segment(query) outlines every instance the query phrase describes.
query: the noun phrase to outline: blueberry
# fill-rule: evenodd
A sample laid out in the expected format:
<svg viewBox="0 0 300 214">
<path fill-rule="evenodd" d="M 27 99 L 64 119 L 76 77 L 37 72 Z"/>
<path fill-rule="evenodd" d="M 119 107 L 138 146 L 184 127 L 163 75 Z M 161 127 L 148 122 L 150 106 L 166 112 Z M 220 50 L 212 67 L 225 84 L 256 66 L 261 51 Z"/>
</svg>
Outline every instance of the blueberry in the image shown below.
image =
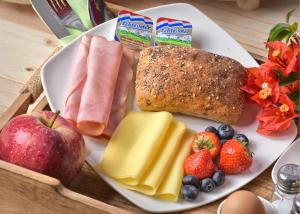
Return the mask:
<svg viewBox="0 0 300 214">
<path fill-rule="evenodd" d="M 243 134 L 236 134 L 232 137 L 235 139 L 236 139 L 241 142 L 246 146 L 249 146 L 249 139 Z"/>
<path fill-rule="evenodd" d="M 228 140 L 226 139 L 221 139 L 220 142 L 221 146 L 223 146 L 223 144 Z"/>
<path fill-rule="evenodd" d="M 217 170 L 212 177 L 212 179 L 214 182 L 216 186 L 218 186 L 222 185 L 225 181 L 225 175 L 223 171 L 221 170 Z"/>
<path fill-rule="evenodd" d="M 214 181 L 210 178 L 206 178 L 202 180 L 201 185 L 201 190 L 204 192 L 211 192 L 213 189 L 214 191 L 215 185 Z"/>
<path fill-rule="evenodd" d="M 181 190 L 181 194 L 183 199 L 187 201 L 192 201 L 196 199 L 198 195 L 199 191 L 195 186 L 191 185 L 183 185 L 182 189 Z"/>
<path fill-rule="evenodd" d="M 206 128 L 205 131 L 209 132 L 213 132 L 214 133 L 218 136 L 218 132 L 216 128 L 212 126 L 210 126 Z"/>
<path fill-rule="evenodd" d="M 234 134 L 234 130 L 231 126 L 226 124 L 223 124 L 219 126 L 218 129 L 218 134 L 221 140 L 222 139 L 226 139 L 228 140 L 232 138 Z"/>
<path fill-rule="evenodd" d="M 183 185 L 192 185 L 198 188 L 199 190 L 200 188 L 201 183 L 199 178 L 195 176 L 191 176 L 187 175 L 188 176 L 184 176 L 182 181 Z"/>
</svg>

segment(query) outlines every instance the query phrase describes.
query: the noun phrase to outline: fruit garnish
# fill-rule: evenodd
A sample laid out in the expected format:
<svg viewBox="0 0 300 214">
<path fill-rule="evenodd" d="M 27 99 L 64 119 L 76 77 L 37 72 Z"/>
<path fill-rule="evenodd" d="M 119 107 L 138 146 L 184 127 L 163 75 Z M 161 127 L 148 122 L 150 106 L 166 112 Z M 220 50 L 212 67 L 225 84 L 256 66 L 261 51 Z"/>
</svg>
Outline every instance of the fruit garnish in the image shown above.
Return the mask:
<svg viewBox="0 0 300 214">
<path fill-rule="evenodd" d="M 210 126 L 206 128 L 205 131 L 210 132 L 212 132 L 216 134 L 216 136 L 218 136 L 218 132 L 216 128 L 212 126 Z"/>
<path fill-rule="evenodd" d="M 191 185 L 183 185 L 181 191 L 182 198 L 187 201 L 192 201 L 196 199 L 198 195 L 199 191 L 195 186 Z"/>
<path fill-rule="evenodd" d="M 248 147 L 249 145 L 249 139 L 243 134 L 237 134 L 233 136 L 233 139 L 235 139 L 242 143 L 246 146 Z"/>
<path fill-rule="evenodd" d="M 218 130 L 218 135 L 220 138 L 221 139 L 227 139 L 227 140 L 231 139 L 234 135 L 234 130 L 231 126 L 226 124 L 223 124 L 219 126 L 217 130 Z"/>
<path fill-rule="evenodd" d="M 214 158 L 219 154 L 221 147 L 219 138 L 212 132 L 199 132 L 198 134 L 197 132 L 192 142 L 192 149 L 194 153 L 196 153 L 205 148 L 206 149 L 208 149 L 212 157 L 213 158 Z"/>
<path fill-rule="evenodd" d="M 215 170 L 215 166 L 212 160 L 211 154 L 210 153 L 208 149 L 202 149 L 202 150 L 187 157 L 184 163 L 184 170 L 186 175 L 190 175 L 198 177 L 200 179 L 206 178 L 212 176 Z"/>
<path fill-rule="evenodd" d="M 220 169 L 224 171 L 225 174 L 237 174 L 242 172 L 249 168 L 251 166 L 253 158 L 252 159 L 252 154 L 249 149 L 249 148 L 242 144 L 242 143 L 235 139 L 231 139 L 226 142 L 221 149 L 220 156 L 220 161 L 219 165 Z"/>
<path fill-rule="evenodd" d="M 221 148 L 227 140 L 228 139 L 221 139 L 221 141 L 220 139 Z"/>
<path fill-rule="evenodd" d="M 201 183 L 201 190 L 204 192 L 210 192 L 215 189 L 215 185 L 214 181 L 210 178 L 206 178 L 202 180 Z"/>
<path fill-rule="evenodd" d="M 221 186 L 225 181 L 225 174 L 222 170 L 218 170 L 213 174 L 212 179 L 214 182 L 216 186 Z"/>
<path fill-rule="evenodd" d="M 182 182 L 183 185 L 191 185 L 197 187 L 199 190 L 200 188 L 201 182 L 199 178 L 195 176 L 194 176 L 186 175 L 188 176 L 184 176 Z"/>
</svg>

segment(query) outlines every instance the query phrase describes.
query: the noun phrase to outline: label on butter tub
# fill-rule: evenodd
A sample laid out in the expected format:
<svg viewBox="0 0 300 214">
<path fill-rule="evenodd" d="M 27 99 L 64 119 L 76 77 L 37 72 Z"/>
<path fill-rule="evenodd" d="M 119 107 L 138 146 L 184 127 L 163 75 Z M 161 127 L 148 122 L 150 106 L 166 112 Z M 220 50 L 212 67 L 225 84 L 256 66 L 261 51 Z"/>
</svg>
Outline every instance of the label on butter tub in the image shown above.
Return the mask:
<svg viewBox="0 0 300 214">
<path fill-rule="evenodd" d="M 151 45 L 151 38 L 153 27 L 153 21 L 149 17 L 130 12 L 130 11 L 123 10 L 119 12 L 116 29 L 115 34 L 115 40 L 135 49 L 142 49 Z"/>
<path fill-rule="evenodd" d="M 190 47 L 192 44 L 192 26 L 190 22 L 186 21 L 167 18 L 162 17 L 157 20 L 156 27 L 156 32 L 155 45 L 174 45 Z"/>
</svg>

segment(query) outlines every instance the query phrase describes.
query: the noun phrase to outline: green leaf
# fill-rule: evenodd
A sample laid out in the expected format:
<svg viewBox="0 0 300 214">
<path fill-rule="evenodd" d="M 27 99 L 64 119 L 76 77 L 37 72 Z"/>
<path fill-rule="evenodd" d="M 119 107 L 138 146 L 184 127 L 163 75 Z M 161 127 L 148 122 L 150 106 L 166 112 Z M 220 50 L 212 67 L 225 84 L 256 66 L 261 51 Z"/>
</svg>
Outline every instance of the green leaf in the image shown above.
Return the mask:
<svg viewBox="0 0 300 214">
<path fill-rule="evenodd" d="M 291 99 L 294 101 L 298 101 L 297 100 L 299 101 L 300 97 L 300 91 L 298 90 L 296 90 L 292 92 L 288 95 L 290 98 Z"/>
<path fill-rule="evenodd" d="M 298 103 L 294 103 L 296 104 L 295 111 L 298 113 L 300 113 L 300 102 L 296 102 Z"/>
<path fill-rule="evenodd" d="M 294 10 L 289 11 L 286 16 L 286 23 L 280 23 L 276 25 L 270 30 L 267 42 L 272 41 L 281 41 L 285 39 L 286 41 L 286 43 L 288 43 L 290 38 L 297 32 L 298 27 L 298 23 L 296 22 L 292 23 L 294 24 L 289 24 L 291 16 L 296 9 L 292 9 Z"/>
<path fill-rule="evenodd" d="M 280 41 L 284 39 L 287 36 L 293 33 L 292 29 L 289 24 L 284 23 L 280 23 L 276 25 L 271 29 L 271 30 L 269 34 L 268 40 L 266 41 Z"/>
<path fill-rule="evenodd" d="M 286 36 L 286 43 L 288 43 L 290 39 L 293 35 L 297 34 L 298 24 L 299 23 L 295 22 L 291 25 L 290 24 L 291 33 Z"/>
<path fill-rule="evenodd" d="M 298 72 L 291 72 L 289 76 L 286 77 L 280 74 L 279 76 L 278 73 L 276 73 L 278 76 L 280 80 L 280 81 L 279 85 L 282 86 L 288 85 L 289 84 L 295 81 L 299 80 L 300 76 L 300 73 Z"/>
<path fill-rule="evenodd" d="M 286 36 L 286 43 L 288 43 L 290 39 L 294 34 L 295 33 L 292 33 Z"/>
<path fill-rule="evenodd" d="M 294 32 L 296 32 L 298 28 L 298 24 L 299 23 L 295 22 L 291 25 L 290 26 L 291 30 Z"/>
<path fill-rule="evenodd" d="M 275 72 L 276 76 L 280 79 L 284 77 L 282 74 L 282 71 L 279 69 L 276 68 L 271 70 L 274 72 Z"/>
<path fill-rule="evenodd" d="M 300 112 L 300 90 L 296 90 L 292 92 L 288 95 L 291 100 L 293 100 L 296 106 L 295 109 L 296 112 Z"/>
<path fill-rule="evenodd" d="M 292 14 L 296 9 L 295 7 L 294 9 L 293 9 L 287 13 L 286 18 L 286 23 L 289 23 L 290 17 Z"/>
<path fill-rule="evenodd" d="M 273 41 L 283 41 L 281 40 L 286 39 L 286 42 L 288 42 L 290 37 L 295 33 L 291 32 L 288 32 L 288 33 L 285 31 L 281 31 L 283 32 L 280 32 L 277 36 L 276 40 Z"/>
</svg>

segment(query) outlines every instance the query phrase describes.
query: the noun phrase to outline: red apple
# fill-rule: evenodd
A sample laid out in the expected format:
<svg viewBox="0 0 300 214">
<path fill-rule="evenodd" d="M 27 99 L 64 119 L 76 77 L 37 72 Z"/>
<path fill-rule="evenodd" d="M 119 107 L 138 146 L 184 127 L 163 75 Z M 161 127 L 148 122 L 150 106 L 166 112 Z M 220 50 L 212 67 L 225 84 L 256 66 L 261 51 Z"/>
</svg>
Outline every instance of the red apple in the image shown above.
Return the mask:
<svg viewBox="0 0 300 214">
<path fill-rule="evenodd" d="M 56 117 L 55 113 L 48 111 L 39 111 L 29 114 L 19 115 L 8 122 L 0 134 L 0 159 L 51 176 L 59 179 L 63 184 L 68 185 L 70 182 L 80 170 L 85 160 L 85 147 L 82 135 L 66 120 L 60 116 Z M 51 125 L 54 119 L 54 122 L 52 126 Z"/>
</svg>

